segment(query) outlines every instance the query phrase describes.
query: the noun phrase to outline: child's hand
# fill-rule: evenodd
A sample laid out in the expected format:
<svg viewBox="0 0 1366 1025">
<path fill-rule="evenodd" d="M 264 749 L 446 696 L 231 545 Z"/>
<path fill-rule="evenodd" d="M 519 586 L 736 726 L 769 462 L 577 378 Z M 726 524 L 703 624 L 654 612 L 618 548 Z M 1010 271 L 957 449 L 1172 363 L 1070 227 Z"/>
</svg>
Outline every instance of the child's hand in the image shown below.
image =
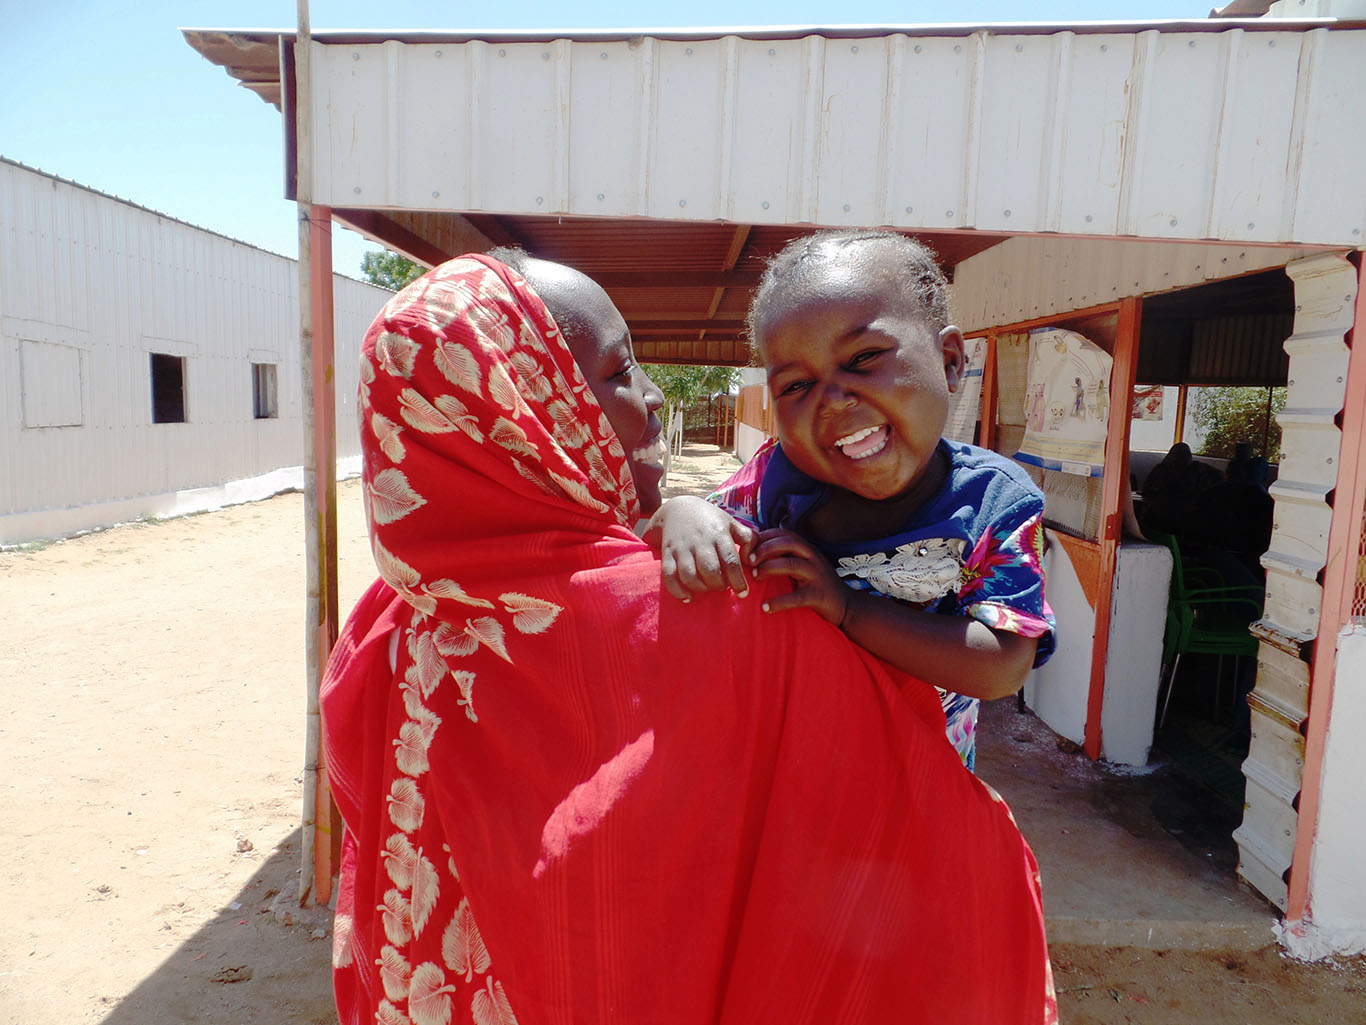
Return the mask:
<svg viewBox="0 0 1366 1025">
<path fill-rule="evenodd" d="M 794 588 L 791 592 L 770 598 L 764 606 L 765 611 L 778 612 L 796 608 L 811 608 L 834 626 L 842 626 L 852 591 L 838 576 L 826 558 L 807 541 L 784 529 L 778 528 L 761 532 L 751 558 L 756 578 L 785 574 L 794 582 Z"/>
<path fill-rule="evenodd" d="M 755 532 L 719 508 L 694 496 L 681 496 L 666 501 L 650 520 L 643 536 L 661 555 L 663 585 L 670 595 L 686 602 L 692 595 L 729 588 L 742 597 L 748 593 L 749 586 L 743 566 L 755 540 Z"/>
</svg>

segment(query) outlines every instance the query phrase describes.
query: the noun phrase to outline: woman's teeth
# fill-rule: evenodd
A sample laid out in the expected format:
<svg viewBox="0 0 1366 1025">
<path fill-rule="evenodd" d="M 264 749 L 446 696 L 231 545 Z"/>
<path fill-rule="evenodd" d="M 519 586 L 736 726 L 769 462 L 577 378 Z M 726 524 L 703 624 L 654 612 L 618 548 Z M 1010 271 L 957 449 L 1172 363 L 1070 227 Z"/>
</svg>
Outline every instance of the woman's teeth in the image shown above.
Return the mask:
<svg viewBox="0 0 1366 1025">
<path fill-rule="evenodd" d="M 888 442 L 889 434 L 886 423 L 855 432 L 837 440 L 835 444 L 845 456 L 856 460 L 866 458 L 882 450 Z"/>
<path fill-rule="evenodd" d="M 633 450 L 632 459 L 637 462 L 654 463 L 662 465 L 666 452 L 665 442 L 662 434 L 656 436 L 653 442 L 644 447 Z"/>
</svg>

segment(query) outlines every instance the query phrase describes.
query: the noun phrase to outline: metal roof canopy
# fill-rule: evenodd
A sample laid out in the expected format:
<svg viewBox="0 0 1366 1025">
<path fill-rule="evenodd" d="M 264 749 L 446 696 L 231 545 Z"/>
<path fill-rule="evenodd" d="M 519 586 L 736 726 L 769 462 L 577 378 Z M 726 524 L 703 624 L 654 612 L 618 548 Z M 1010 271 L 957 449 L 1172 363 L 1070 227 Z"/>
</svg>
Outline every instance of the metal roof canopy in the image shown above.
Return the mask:
<svg viewBox="0 0 1366 1025">
<path fill-rule="evenodd" d="M 312 34 L 313 120 L 314 203 L 329 206 L 335 219 L 425 264 L 494 242 L 574 265 L 603 283 L 628 320 L 642 360 L 744 364 L 743 312 L 764 260 L 790 239 L 821 225 L 885 225 L 924 238 L 948 268 L 1014 234 L 1359 246 L 1366 228 L 1366 194 L 1344 170 L 1366 164 L 1366 138 L 1345 121 L 1366 84 L 1366 31 L 1359 22 L 1218 19 L 1178 22 L 502 33 L 337 31 Z M 286 113 L 288 195 L 293 194 L 293 31 L 189 30 L 190 45 Z"/>
</svg>

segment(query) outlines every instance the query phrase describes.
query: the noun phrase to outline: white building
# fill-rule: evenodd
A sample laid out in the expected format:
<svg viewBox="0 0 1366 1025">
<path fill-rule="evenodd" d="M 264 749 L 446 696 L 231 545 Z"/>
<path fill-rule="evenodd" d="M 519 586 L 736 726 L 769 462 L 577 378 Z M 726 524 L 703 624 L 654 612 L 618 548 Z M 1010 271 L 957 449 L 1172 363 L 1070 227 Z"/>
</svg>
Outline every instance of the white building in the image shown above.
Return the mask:
<svg viewBox="0 0 1366 1025">
<path fill-rule="evenodd" d="M 0 158 L 0 545 L 54 537 L 127 520 L 207 509 L 300 486 L 303 439 L 300 408 L 297 262 Z M 390 295 L 386 290 L 337 275 L 334 283 L 336 330 L 355 352 L 370 321 Z M 358 468 L 358 435 L 353 425 L 357 361 L 344 355 L 337 360 L 338 442 L 343 467 Z"/>
</svg>

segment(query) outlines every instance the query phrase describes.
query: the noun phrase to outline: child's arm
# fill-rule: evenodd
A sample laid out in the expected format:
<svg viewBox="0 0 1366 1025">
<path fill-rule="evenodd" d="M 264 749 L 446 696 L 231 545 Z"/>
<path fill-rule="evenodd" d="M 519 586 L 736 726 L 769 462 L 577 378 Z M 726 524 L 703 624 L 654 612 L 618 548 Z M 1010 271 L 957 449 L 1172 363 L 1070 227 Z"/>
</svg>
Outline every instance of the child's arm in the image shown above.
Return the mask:
<svg viewBox="0 0 1366 1025">
<path fill-rule="evenodd" d="M 755 538 L 754 531 L 717 506 L 694 496 L 680 496 L 666 501 L 648 522 L 642 538 L 660 553 L 663 584 L 669 594 L 685 602 L 694 594 L 731 588 L 740 597 L 746 596 L 749 587 L 743 567 Z"/>
<path fill-rule="evenodd" d="M 1037 639 L 994 629 L 972 617 L 943 615 L 919 610 L 872 592 L 854 590 L 843 583 L 828 562 L 811 544 L 786 530 L 765 531 L 751 557 L 756 577 L 784 574 L 794 581 L 794 591 L 771 598 L 764 608 L 771 613 L 807 606 L 841 629 L 852 641 L 895 667 L 943 689 L 987 700 L 1018 692 L 1033 665 Z"/>
</svg>

